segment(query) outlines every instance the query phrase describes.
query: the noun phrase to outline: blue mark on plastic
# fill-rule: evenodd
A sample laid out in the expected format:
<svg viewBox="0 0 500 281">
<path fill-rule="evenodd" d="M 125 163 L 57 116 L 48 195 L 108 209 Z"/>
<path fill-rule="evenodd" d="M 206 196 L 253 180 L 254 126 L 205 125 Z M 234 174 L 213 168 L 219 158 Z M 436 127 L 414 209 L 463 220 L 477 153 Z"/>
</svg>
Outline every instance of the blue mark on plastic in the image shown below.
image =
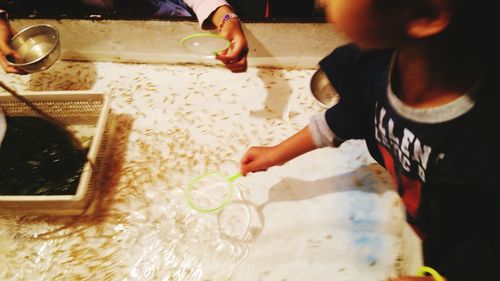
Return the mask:
<svg viewBox="0 0 500 281">
<path fill-rule="evenodd" d="M 350 226 L 351 235 L 354 244 L 359 250 L 360 248 L 364 258 L 368 264 L 374 264 L 379 260 L 382 249 L 383 243 L 381 235 L 378 233 L 381 217 L 379 204 L 376 198 L 376 193 L 356 190 L 355 190 L 347 192 L 349 207 L 348 212 L 348 216 L 351 223 Z"/>
</svg>

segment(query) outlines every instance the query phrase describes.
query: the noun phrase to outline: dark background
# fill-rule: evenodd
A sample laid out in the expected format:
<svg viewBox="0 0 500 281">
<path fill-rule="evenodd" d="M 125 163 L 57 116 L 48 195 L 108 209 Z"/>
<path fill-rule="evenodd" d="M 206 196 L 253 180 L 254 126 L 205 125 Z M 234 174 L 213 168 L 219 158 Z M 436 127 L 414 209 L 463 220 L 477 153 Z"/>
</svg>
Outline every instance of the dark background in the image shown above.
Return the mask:
<svg viewBox="0 0 500 281">
<path fill-rule="evenodd" d="M 89 0 L 0 0 L 0 8 L 8 11 L 10 18 L 75 18 L 80 19 L 84 18 L 121 19 L 154 19 L 177 20 L 196 19 L 193 17 L 167 16 L 153 16 L 158 8 L 153 4 L 159 0 L 90 0 L 94 3 L 89 3 Z M 266 0 L 228 0 L 242 20 L 253 22 L 266 22 L 270 21 L 291 22 L 320 22 L 324 21 L 323 15 L 321 11 L 315 7 L 315 0 L 269 0 L 269 5 L 268 14 L 266 18 Z M 190 11 L 193 16 L 195 14 Z"/>
</svg>

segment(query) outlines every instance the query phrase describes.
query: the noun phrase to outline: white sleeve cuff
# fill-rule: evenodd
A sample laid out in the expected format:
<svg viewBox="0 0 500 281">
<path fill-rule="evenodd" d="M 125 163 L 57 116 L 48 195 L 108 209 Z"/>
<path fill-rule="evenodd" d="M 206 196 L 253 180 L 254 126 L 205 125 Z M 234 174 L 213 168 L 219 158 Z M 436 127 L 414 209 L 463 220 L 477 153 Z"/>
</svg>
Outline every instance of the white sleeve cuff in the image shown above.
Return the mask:
<svg viewBox="0 0 500 281">
<path fill-rule="evenodd" d="M 224 0 L 183 0 L 195 13 L 198 20 L 199 26 L 203 29 L 212 29 L 216 28 L 211 22 L 207 21 L 210 15 L 219 7 L 224 5 L 231 6 Z"/>
<path fill-rule="evenodd" d="M 311 116 L 309 123 L 309 128 L 311 132 L 312 137 L 315 144 L 318 148 L 329 146 L 333 147 L 334 143 L 335 135 L 328 125 L 325 118 L 325 111 Z"/>
</svg>

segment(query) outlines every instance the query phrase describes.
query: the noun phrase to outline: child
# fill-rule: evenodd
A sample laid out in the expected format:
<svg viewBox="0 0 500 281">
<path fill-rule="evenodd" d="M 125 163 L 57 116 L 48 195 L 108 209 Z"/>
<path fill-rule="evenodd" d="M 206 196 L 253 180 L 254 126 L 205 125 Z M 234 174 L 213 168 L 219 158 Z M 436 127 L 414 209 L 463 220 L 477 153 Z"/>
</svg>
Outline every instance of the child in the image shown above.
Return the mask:
<svg viewBox="0 0 500 281">
<path fill-rule="evenodd" d="M 499 137 L 496 129 L 487 127 L 500 121 L 499 93 L 493 86 L 499 73 L 493 70 L 498 62 L 495 41 L 494 9 L 488 1 L 446 0 L 320 0 L 328 20 L 336 25 L 353 43 L 335 50 L 319 63 L 340 96 L 340 102 L 312 119 L 308 126 L 276 146 L 250 148 L 241 160 L 241 171 L 244 175 L 250 172 L 262 171 L 320 147 L 341 145 L 343 141 L 351 139 L 364 139 L 373 158 L 390 172 L 406 207 L 408 221 L 422 239 L 425 265 L 432 267 L 448 280 L 500 280 L 494 272 L 500 268 L 500 235 L 498 230 L 500 222 L 500 196 Z M 397 280 L 434 280 L 430 277 L 406 277 Z"/>
</svg>

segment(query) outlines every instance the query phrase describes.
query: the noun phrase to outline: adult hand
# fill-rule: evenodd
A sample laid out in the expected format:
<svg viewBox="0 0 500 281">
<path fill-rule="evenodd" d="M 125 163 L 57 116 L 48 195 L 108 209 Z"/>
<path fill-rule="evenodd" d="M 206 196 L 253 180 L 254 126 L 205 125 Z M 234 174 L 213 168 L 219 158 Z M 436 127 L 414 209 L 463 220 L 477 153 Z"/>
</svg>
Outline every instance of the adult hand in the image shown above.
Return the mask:
<svg viewBox="0 0 500 281">
<path fill-rule="evenodd" d="M 6 56 L 10 55 L 19 58 L 19 54 L 17 52 L 10 48 L 9 43 L 10 39 L 16 34 L 15 30 L 11 28 L 10 24 L 7 19 L 0 19 L 0 64 L 6 73 L 11 73 L 24 74 L 25 72 L 20 69 L 11 66 L 7 63 Z"/>
</svg>

